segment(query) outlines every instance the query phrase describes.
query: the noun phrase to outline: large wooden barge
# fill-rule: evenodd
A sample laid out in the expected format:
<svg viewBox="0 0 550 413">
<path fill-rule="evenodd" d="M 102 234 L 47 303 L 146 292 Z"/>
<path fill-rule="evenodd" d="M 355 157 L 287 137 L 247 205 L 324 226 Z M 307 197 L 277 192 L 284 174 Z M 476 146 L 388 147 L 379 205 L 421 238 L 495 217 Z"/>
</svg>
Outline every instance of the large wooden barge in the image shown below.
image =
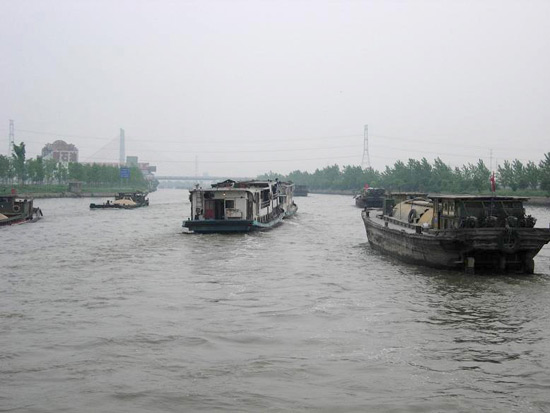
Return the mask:
<svg viewBox="0 0 550 413">
<path fill-rule="evenodd" d="M 4 226 L 29 222 L 35 222 L 43 216 L 42 211 L 37 207 L 33 207 L 33 199 L 29 198 L 21 198 L 15 195 L 0 195 L 0 226 Z"/>
<path fill-rule="evenodd" d="M 228 180 L 217 184 L 213 184 L 211 188 L 205 189 L 198 187 L 190 191 L 191 215 L 182 225 L 189 231 L 196 233 L 218 233 L 241 232 L 272 228 L 281 223 L 283 219 L 295 215 L 297 207 L 293 200 L 294 185 L 290 182 L 268 181 L 255 180 L 239 182 Z"/>
<path fill-rule="evenodd" d="M 440 268 L 464 269 L 471 273 L 478 269 L 529 273 L 534 273 L 534 257 L 546 243 L 550 242 L 550 228 L 535 228 L 536 218 L 526 214 L 522 203 L 528 199 L 520 197 L 431 195 L 423 198 L 407 199 L 396 204 L 393 199 L 387 198 L 381 214 L 364 209 L 362 215 L 369 243 L 375 248 L 408 262 Z"/>
</svg>

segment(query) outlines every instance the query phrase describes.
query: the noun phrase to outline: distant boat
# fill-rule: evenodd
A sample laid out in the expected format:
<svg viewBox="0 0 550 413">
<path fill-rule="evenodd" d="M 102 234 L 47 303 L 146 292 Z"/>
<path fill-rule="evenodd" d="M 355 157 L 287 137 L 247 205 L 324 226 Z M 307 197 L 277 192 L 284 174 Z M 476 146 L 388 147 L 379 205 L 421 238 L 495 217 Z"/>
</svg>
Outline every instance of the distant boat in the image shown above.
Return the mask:
<svg viewBox="0 0 550 413">
<path fill-rule="evenodd" d="M 296 185 L 295 188 L 294 192 L 294 196 L 308 196 L 309 191 L 307 185 Z"/>
<path fill-rule="evenodd" d="M 295 214 L 298 208 L 293 200 L 294 185 L 290 182 L 268 181 L 260 181 L 256 180 L 239 182 L 227 180 L 213 185 L 209 189 L 197 188 L 190 190 L 191 217 L 183 223 L 183 227 L 194 233 L 220 233 L 243 232 L 273 228 L 282 222 L 282 220 Z"/>
<path fill-rule="evenodd" d="M 534 258 L 541 248 L 550 241 L 550 228 L 534 228 L 537 219 L 526 214 L 522 203 L 529 198 L 496 196 L 440 195 L 429 196 L 406 199 L 396 204 L 392 198 L 386 199 L 383 211 L 379 212 L 364 210 L 362 215 L 369 243 L 374 248 L 409 262 L 440 268 L 464 269 L 468 272 L 473 272 L 478 269 L 534 273 Z"/>
<path fill-rule="evenodd" d="M 29 222 L 34 222 L 40 219 L 43 215 L 41 209 L 33 206 L 33 200 L 29 198 L 22 198 L 15 195 L 0 195 L 0 226 L 4 226 Z"/>
<path fill-rule="evenodd" d="M 91 203 L 90 206 L 91 209 L 132 209 L 149 205 L 149 200 L 147 197 L 147 193 L 139 192 L 122 192 L 115 196 L 115 200 L 113 201 L 108 200 L 106 203 L 100 204 Z"/>
</svg>

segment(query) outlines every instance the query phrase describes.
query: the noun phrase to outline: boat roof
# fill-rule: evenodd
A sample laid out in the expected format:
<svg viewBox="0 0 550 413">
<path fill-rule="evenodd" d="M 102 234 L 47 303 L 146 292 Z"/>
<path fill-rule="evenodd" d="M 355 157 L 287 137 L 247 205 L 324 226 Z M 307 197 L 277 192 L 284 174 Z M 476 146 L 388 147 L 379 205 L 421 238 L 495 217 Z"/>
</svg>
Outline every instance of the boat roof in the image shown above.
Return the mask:
<svg viewBox="0 0 550 413">
<path fill-rule="evenodd" d="M 24 201 L 25 200 L 30 200 L 34 199 L 31 197 L 16 195 L 10 194 L 6 194 L 4 195 L 0 195 L 0 199 L 3 198 L 13 198 L 15 199 Z"/>
<path fill-rule="evenodd" d="M 391 192 L 390 190 L 389 194 L 393 196 L 416 196 L 423 197 L 421 196 L 426 196 L 429 194 L 426 192 L 411 191 L 395 192 Z"/>
<path fill-rule="evenodd" d="M 489 201 L 493 200 L 500 201 L 508 200 L 525 201 L 530 199 L 528 197 L 510 196 L 501 196 L 479 195 L 458 195 L 436 194 L 429 194 L 427 198 L 436 199 L 463 200 L 478 201 Z"/>
<path fill-rule="evenodd" d="M 142 195 L 146 195 L 148 194 L 140 191 L 135 191 L 137 192 L 119 192 L 118 195 L 121 196 L 131 196 Z"/>
<path fill-rule="evenodd" d="M 267 180 L 258 180 L 238 181 L 234 181 L 229 179 L 224 181 L 210 185 L 212 189 L 244 189 L 252 187 L 258 187 L 262 188 L 264 187 L 268 187 L 274 184 L 283 183 L 287 184 L 284 182 L 275 181 Z"/>
</svg>

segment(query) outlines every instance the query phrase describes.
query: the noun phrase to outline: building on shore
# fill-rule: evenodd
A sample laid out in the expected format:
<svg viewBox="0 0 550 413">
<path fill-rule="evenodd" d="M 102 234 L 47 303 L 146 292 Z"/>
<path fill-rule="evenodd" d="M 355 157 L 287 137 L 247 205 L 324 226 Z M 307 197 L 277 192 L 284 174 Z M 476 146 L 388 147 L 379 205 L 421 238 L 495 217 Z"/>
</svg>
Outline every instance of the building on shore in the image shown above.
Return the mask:
<svg viewBox="0 0 550 413">
<path fill-rule="evenodd" d="M 42 150 L 42 156 L 44 160 L 52 159 L 67 166 L 71 162 L 78 162 L 78 149 L 74 144 L 69 144 L 62 140 L 57 140 L 52 143 L 46 144 Z"/>
</svg>

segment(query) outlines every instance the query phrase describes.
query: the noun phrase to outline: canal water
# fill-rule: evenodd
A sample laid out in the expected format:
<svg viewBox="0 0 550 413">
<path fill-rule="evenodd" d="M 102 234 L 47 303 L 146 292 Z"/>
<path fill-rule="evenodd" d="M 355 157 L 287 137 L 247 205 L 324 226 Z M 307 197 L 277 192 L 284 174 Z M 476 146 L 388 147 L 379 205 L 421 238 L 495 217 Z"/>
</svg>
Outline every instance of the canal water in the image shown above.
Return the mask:
<svg viewBox="0 0 550 413">
<path fill-rule="evenodd" d="M 39 223 L 1 228 L 0 277 L 0 412 L 65 412 L 300 411 L 469 412 L 473 411 L 550 412 L 550 249 L 547 245 L 535 259 L 535 276 L 474 276 L 404 264 L 373 251 L 368 244 L 359 212 L 350 196 L 313 195 L 297 199 L 298 215 L 273 231 L 239 235 L 182 235 L 181 222 L 189 213 L 188 191 L 162 190 L 150 195 L 151 206 L 135 210 L 89 210 L 90 199 L 52 199 L 36 200 L 46 216 Z M 550 209 L 534 206 L 528 211 L 539 218 L 538 226 L 549 226 Z"/>
</svg>

